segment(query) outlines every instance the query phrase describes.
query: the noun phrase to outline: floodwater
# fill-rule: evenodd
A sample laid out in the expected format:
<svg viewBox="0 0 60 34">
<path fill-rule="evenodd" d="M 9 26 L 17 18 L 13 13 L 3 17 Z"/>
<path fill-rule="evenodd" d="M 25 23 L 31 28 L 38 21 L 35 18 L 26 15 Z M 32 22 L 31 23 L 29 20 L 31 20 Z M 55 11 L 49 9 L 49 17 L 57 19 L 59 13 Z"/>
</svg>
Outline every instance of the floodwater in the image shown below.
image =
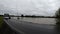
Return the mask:
<svg viewBox="0 0 60 34">
<path fill-rule="evenodd" d="M 43 24 L 56 24 L 56 19 L 54 18 L 35 18 L 23 17 L 19 17 L 20 22 L 21 21 L 25 21 L 34 23 Z M 17 17 L 14 17 L 14 19 L 17 19 Z"/>
<path fill-rule="evenodd" d="M 30 22 L 40 24 L 49 24 L 47 25 L 51 24 L 54 25 L 59 22 L 60 22 L 60 18 L 59 20 L 58 18 L 56 22 L 56 18 L 38 18 L 26 17 L 19 17 L 19 19 L 16 18 L 18 17 L 11 17 L 11 19 L 15 19 L 21 21 L 25 21 L 29 23 Z M 18 34 L 18 32 L 12 29 L 4 22 L 4 24 L 2 28 L 1 30 L 0 28 L 0 34 Z M 56 30 L 56 34 L 60 34 L 60 24 L 59 26 L 55 26 L 54 29 L 55 32 Z"/>
</svg>

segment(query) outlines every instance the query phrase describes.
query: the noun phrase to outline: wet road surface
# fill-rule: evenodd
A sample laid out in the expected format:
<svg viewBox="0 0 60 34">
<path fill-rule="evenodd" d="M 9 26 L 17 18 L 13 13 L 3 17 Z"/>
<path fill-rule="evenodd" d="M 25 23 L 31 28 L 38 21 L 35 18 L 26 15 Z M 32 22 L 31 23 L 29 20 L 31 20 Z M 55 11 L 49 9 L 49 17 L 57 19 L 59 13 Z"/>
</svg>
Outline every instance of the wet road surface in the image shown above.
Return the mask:
<svg viewBox="0 0 60 34">
<path fill-rule="evenodd" d="M 17 31 L 22 34 L 60 34 L 60 30 L 59 32 L 60 28 L 59 30 L 58 27 L 52 25 L 44 24 L 36 24 L 29 22 L 16 20 L 14 19 L 7 19 L 9 20 L 5 20 L 8 25 L 13 29 Z"/>
</svg>

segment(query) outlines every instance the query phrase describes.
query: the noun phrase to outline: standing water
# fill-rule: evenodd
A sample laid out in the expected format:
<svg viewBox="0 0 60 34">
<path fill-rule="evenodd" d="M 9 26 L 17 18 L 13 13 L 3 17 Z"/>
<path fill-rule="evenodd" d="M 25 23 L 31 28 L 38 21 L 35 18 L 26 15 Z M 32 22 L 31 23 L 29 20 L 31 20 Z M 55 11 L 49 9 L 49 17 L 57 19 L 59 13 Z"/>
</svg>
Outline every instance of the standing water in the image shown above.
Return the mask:
<svg viewBox="0 0 60 34">
<path fill-rule="evenodd" d="M 25 17 L 20 17 L 20 19 L 18 20 L 23 21 L 35 23 L 42 24 L 56 24 L 56 22 L 55 18 L 37 18 Z M 17 19 L 17 17 L 13 17 L 11 18 Z"/>
</svg>

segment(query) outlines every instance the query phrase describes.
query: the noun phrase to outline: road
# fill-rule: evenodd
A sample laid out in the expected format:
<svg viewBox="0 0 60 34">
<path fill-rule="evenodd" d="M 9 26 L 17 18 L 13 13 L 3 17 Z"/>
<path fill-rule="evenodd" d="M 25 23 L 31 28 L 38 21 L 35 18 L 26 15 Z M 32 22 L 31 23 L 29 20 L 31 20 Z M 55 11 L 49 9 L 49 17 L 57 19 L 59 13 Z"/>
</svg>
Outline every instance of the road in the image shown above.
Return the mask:
<svg viewBox="0 0 60 34">
<path fill-rule="evenodd" d="M 9 20 L 5 20 L 8 25 L 13 29 L 17 31 L 22 34 L 60 34 L 59 32 L 60 32 L 55 26 L 46 24 L 36 24 L 29 22 L 23 21 L 12 19 L 7 19 Z"/>
</svg>

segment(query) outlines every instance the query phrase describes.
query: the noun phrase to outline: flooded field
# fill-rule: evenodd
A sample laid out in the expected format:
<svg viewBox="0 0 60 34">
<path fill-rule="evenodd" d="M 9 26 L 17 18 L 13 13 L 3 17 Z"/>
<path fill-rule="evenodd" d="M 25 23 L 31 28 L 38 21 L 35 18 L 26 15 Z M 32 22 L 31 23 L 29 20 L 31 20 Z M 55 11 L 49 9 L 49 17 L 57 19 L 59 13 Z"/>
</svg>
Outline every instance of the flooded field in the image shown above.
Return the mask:
<svg viewBox="0 0 60 34">
<path fill-rule="evenodd" d="M 56 19 L 54 18 L 31 18 L 27 17 L 29 18 L 25 17 L 19 17 L 20 22 L 21 21 L 25 21 L 34 23 L 43 24 L 56 24 Z M 17 17 L 13 17 L 11 18 L 17 19 Z"/>
</svg>

